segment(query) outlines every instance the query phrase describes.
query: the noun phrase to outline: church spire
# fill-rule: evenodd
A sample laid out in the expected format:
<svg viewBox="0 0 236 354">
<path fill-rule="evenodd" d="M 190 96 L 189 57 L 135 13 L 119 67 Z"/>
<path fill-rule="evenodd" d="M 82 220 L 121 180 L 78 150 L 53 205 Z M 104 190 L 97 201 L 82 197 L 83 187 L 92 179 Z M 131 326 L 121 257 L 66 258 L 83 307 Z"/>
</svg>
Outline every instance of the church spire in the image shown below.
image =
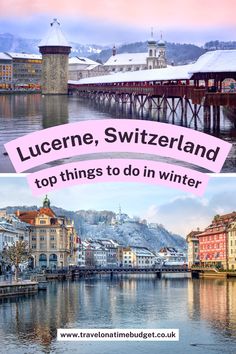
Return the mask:
<svg viewBox="0 0 236 354">
<path fill-rule="evenodd" d="M 47 195 L 46 196 L 44 199 L 43 204 L 43 208 L 50 208 L 50 201 Z"/>
</svg>

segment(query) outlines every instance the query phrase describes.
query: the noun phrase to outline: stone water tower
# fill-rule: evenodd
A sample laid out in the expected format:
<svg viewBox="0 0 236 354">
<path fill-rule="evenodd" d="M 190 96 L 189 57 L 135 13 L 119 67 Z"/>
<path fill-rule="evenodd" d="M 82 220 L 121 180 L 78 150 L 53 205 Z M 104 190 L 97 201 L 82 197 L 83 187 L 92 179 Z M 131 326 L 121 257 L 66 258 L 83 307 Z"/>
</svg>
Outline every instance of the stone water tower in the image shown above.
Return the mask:
<svg viewBox="0 0 236 354">
<path fill-rule="evenodd" d="M 60 23 L 55 18 L 51 24 L 51 27 L 47 35 L 43 38 L 39 44 L 39 50 L 42 55 L 42 78 L 41 80 L 42 94 L 67 94 L 68 90 L 68 59 L 71 47 L 65 38 L 61 30 Z"/>
</svg>

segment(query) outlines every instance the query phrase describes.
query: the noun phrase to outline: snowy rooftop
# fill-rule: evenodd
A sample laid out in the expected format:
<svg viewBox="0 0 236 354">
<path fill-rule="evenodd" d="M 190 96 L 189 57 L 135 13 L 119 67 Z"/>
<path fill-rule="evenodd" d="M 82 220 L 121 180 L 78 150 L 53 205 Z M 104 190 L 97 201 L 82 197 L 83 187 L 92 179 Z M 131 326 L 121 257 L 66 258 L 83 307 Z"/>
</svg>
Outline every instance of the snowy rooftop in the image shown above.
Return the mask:
<svg viewBox="0 0 236 354">
<path fill-rule="evenodd" d="M 95 77 L 85 78 L 78 81 L 69 81 L 69 84 L 90 84 L 109 83 L 132 82 L 164 81 L 178 80 L 182 80 L 191 79 L 194 73 L 213 72 L 236 72 L 236 50 L 216 50 L 218 51 L 208 52 L 204 54 L 193 64 L 184 65 L 180 66 L 169 66 L 166 68 L 147 70 L 132 71 L 126 72 L 121 72 L 108 75 L 99 76 Z"/>
<path fill-rule="evenodd" d="M 94 84 L 98 83 L 129 82 L 151 81 L 172 80 L 181 80 L 188 79 L 192 76 L 189 72 L 192 68 L 192 64 L 189 65 L 170 67 L 158 69 L 146 70 L 135 71 L 131 72 L 119 73 L 88 78 L 85 78 L 78 81 L 69 81 L 69 84 Z"/>
<path fill-rule="evenodd" d="M 49 31 L 45 37 L 43 38 L 39 44 L 39 47 L 46 46 L 59 46 L 70 47 L 70 44 L 69 44 L 61 30 L 60 25 L 60 24 L 57 19 L 54 19 L 52 23 L 51 22 L 51 27 Z"/>
<path fill-rule="evenodd" d="M 76 56 L 77 57 L 73 57 L 69 58 L 69 65 L 72 64 L 80 64 L 95 65 L 95 64 L 98 65 L 98 63 L 90 59 L 89 58 Z"/>
<path fill-rule="evenodd" d="M 199 58 L 193 66 L 192 70 L 189 72 L 193 73 L 197 73 L 218 72 L 236 72 L 236 50 L 217 50 L 215 51 L 211 51 L 207 52 L 201 56 Z"/>
<path fill-rule="evenodd" d="M 23 53 L 19 53 L 9 52 L 7 53 L 11 58 L 15 59 L 19 58 L 19 59 L 23 58 L 21 59 L 38 59 L 36 60 L 42 59 L 42 56 L 38 54 L 33 54 Z"/>
<path fill-rule="evenodd" d="M 86 70 L 91 70 L 100 65 L 99 63 L 95 63 L 97 64 L 92 64 L 87 67 L 86 66 Z"/>
<path fill-rule="evenodd" d="M 11 59 L 7 54 L 0 52 L 0 60 L 11 60 Z"/>
<path fill-rule="evenodd" d="M 1 221 L 0 224 L 0 232 L 6 231 L 8 232 L 17 233 L 17 231 L 15 229 L 12 225 L 12 224 L 9 223 L 5 221 Z"/>
<path fill-rule="evenodd" d="M 153 258 L 154 254 L 151 251 L 146 248 L 138 247 L 132 247 L 132 250 L 135 252 L 136 256 L 140 256 L 144 257 L 145 256 L 150 256 L 148 257 L 152 256 Z"/>
<path fill-rule="evenodd" d="M 123 54 L 119 54 L 113 55 L 108 59 L 106 63 L 103 64 L 106 66 L 111 65 L 115 66 L 113 65 L 145 65 L 146 63 L 146 59 L 148 55 L 147 53 L 121 53 Z"/>
</svg>

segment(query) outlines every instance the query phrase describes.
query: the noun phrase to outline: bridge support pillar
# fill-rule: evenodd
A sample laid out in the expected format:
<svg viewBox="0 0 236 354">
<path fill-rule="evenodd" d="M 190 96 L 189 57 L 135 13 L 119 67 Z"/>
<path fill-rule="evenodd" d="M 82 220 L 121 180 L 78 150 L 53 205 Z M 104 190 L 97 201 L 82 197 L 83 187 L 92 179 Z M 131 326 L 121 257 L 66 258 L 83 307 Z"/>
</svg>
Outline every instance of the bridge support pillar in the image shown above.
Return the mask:
<svg viewBox="0 0 236 354">
<path fill-rule="evenodd" d="M 216 131 L 218 131 L 220 126 L 220 106 L 213 106 L 213 129 Z"/>
<path fill-rule="evenodd" d="M 209 106 L 204 106 L 204 131 L 205 129 L 208 130 L 210 129 L 211 121 L 211 107 Z"/>
</svg>

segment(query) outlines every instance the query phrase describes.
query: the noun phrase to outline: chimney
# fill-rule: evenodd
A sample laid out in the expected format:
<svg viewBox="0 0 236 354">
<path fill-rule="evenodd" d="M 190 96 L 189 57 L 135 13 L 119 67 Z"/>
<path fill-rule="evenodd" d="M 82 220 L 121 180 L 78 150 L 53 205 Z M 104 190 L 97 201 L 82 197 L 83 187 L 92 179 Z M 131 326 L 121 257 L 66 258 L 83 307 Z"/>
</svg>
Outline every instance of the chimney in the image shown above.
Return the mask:
<svg viewBox="0 0 236 354">
<path fill-rule="evenodd" d="M 112 55 L 115 56 L 116 54 L 116 48 L 114 44 L 112 51 Z"/>
</svg>

